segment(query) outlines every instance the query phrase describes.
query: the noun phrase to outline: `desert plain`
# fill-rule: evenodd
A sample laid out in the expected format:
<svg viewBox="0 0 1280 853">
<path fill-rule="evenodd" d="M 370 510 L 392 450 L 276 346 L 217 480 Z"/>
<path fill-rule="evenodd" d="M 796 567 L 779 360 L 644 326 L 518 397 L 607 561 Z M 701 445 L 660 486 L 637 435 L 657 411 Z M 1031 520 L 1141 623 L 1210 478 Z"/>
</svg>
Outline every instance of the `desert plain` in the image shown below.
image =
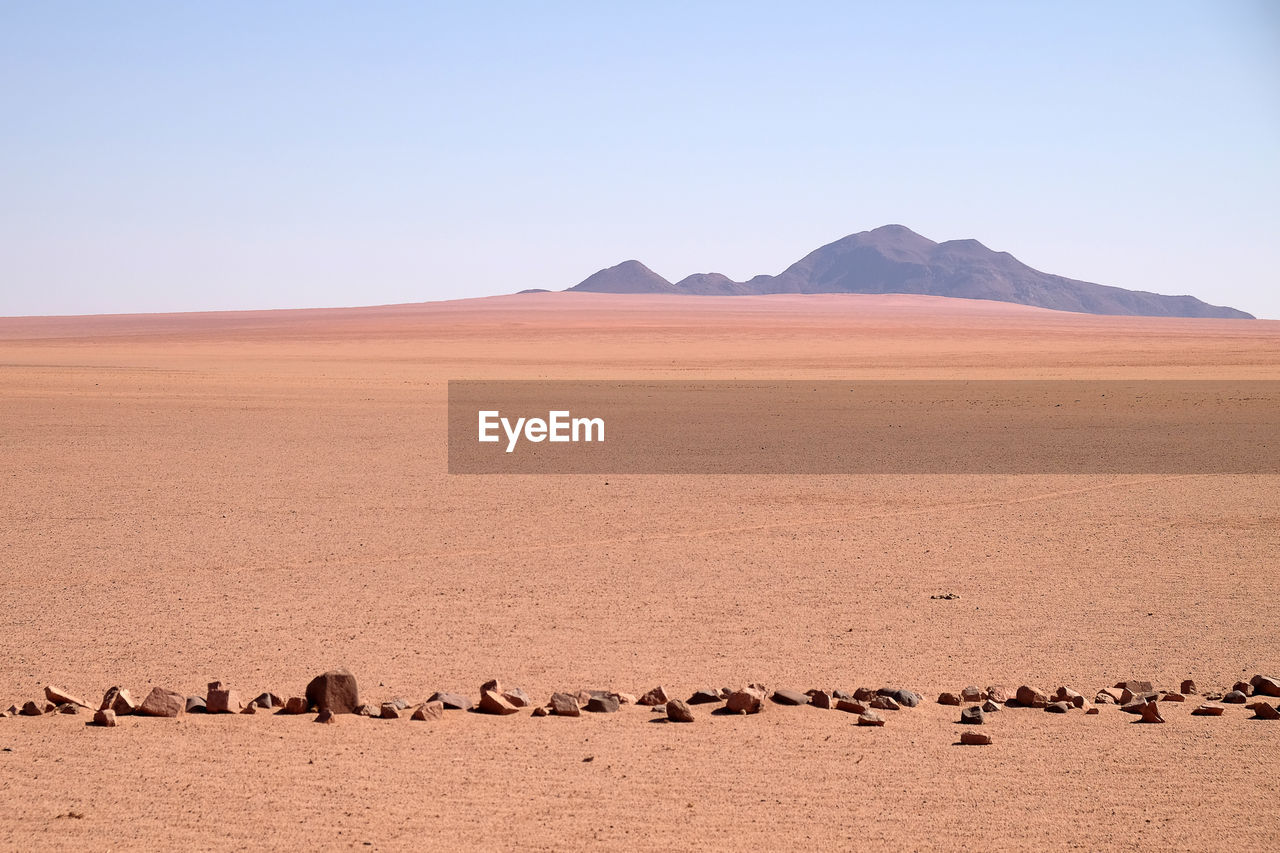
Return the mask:
<svg viewBox="0 0 1280 853">
<path fill-rule="evenodd" d="M 857 727 L 849 714 L 797 706 L 665 725 L 643 707 L 571 719 L 449 713 L 437 723 L 347 717 L 326 727 L 303 715 L 125 717 L 115 729 L 86 728 L 84 714 L 0 719 L 0 847 L 225 847 L 574 849 L 1025 848 L 1264 849 L 1280 831 L 1280 723 L 1254 720 L 1239 706 L 1216 718 L 1191 717 L 1193 703 L 1169 703 L 1164 725 L 1141 725 L 1112 706 L 1093 716 L 1011 708 L 989 716 L 990 747 L 958 747 L 958 708 L 934 704 L 939 692 L 976 684 L 1070 686 L 1087 695 L 1129 677 L 1222 691 L 1256 673 L 1280 675 L 1280 483 L 1275 475 L 466 476 L 446 474 L 446 390 L 448 379 L 796 379 L 955 378 L 1280 379 L 1280 322 L 1083 316 L 997 303 L 908 296 L 683 297 L 553 293 L 361 309 L 0 320 L 0 708 L 37 697 L 52 682 L 94 702 L 117 683 L 142 696 L 155 684 L 194 695 L 215 678 L 244 691 L 299 695 L 313 674 L 346 665 L 369 701 L 464 691 L 497 677 L 543 701 L 557 689 L 604 688 L 639 694 L 660 683 L 675 695 L 750 682 L 797 688 L 902 685 L 925 695 L 921 707 L 888 712 L 884 728 Z"/>
</svg>

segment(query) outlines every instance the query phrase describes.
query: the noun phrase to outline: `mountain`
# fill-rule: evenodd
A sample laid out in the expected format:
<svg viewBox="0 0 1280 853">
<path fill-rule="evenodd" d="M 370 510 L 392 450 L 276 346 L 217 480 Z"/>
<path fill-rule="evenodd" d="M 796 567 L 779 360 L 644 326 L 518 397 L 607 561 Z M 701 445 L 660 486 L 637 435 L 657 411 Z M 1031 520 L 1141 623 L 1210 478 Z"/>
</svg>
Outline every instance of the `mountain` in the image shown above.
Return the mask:
<svg viewBox="0 0 1280 853">
<path fill-rule="evenodd" d="M 1079 281 L 1034 270 L 1007 253 L 994 251 L 975 240 L 956 240 L 937 243 L 900 225 L 890 225 L 851 235 L 813 251 L 776 276 L 762 275 L 738 283 L 719 273 L 693 274 L 674 284 L 633 260 L 598 272 L 569 290 L 616 293 L 663 293 L 701 295 L 733 295 L 793 293 L 915 294 L 1002 301 L 1058 310 L 1105 315 L 1236 318 L 1253 319 L 1251 315 L 1233 308 L 1210 305 L 1191 296 L 1170 296 Z"/>
<path fill-rule="evenodd" d="M 572 289 L 585 291 L 622 294 L 629 293 L 680 293 L 674 285 L 636 260 L 629 260 L 597 272 Z"/>
</svg>

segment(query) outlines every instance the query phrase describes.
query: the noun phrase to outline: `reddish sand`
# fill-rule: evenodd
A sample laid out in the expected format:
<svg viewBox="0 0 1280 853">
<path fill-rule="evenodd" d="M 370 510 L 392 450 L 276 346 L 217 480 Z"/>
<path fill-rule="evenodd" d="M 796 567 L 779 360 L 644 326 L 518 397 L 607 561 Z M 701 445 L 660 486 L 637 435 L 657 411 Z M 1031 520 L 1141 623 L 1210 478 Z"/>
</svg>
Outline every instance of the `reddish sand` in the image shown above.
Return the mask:
<svg viewBox="0 0 1280 853">
<path fill-rule="evenodd" d="M 154 684 L 196 694 L 213 678 L 256 692 L 300 693 L 310 676 L 337 664 L 352 668 L 367 699 L 422 698 L 438 688 L 470 692 L 495 675 L 543 700 L 555 689 L 605 686 L 638 694 L 660 682 L 676 692 L 755 681 L 798 688 L 901 684 L 926 694 L 926 704 L 866 730 L 841 713 L 778 706 L 749 718 L 701 716 L 693 726 L 654 724 L 642 708 L 574 720 L 453 714 L 439 724 L 348 719 L 318 727 L 308 717 L 126 718 L 116 730 L 86 729 L 83 715 L 0 722 L 0 846 L 352 847 L 631 848 L 953 847 L 1220 848 L 1271 845 L 1280 826 L 1280 723 L 1252 722 L 1240 707 L 1211 720 L 1170 704 L 1165 726 L 1136 725 L 1112 707 L 1093 717 L 1007 709 L 988 722 L 993 747 L 958 747 L 957 709 L 931 703 L 939 691 L 995 683 L 1095 690 L 1129 676 L 1219 690 L 1256 672 L 1278 673 L 1280 490 L 1274 476 L 450 477 L 445 472 L 445 382 L 452 378 L 686 378 L 1063 377 L 1280 379 L 1280 322 L 1095 317 L 929 297 L 615 297 L 591 294 L 537 295 L 370 309 L 0 320 L 0 609 L 0 708 L 37 696 L 50 681 L 94 701 L 113 683 L 143 695 Z"/>
</svg>

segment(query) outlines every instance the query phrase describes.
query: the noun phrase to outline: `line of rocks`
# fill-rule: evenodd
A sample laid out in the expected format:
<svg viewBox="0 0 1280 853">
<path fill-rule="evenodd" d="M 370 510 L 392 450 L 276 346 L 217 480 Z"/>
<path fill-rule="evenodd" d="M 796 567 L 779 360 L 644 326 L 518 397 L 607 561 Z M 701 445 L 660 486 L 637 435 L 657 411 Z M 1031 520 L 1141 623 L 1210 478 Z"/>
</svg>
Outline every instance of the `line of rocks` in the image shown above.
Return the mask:
<svg viewBox="0 0 1280 853">
<path fill-rule="evenodd" d="M 461 694 L 437 692 L 417 705 L 399 697 L 375 706 L 361 702 L 356 678 L 346 669 L 334 669 L 311 679 L 303 696 L 282 697 L 267 691 L 246 702 L 238 691 L 217 681 L 209 682 L 205 696 L 186 696 L 157 685 L 138 703 L 125 687 L 110 687 L 96 710 L 71 693 L 51 685 L 44 688 L 44 697 L 0 712 L 0 716 L 94 713 L 89 725 L 115 727 L 119 716 L 176 717 L 185 713 L 246 714 L 265 712 L 294 715 L 316 712 L 316 722 L 333 723 L 341 713 L 386 719 L 439 720 L 450 710 L 507 716 L 528 708 L 535 717 L 577 717 L 584 713 L 614 713 L 627 704 L 651 707 L 672 723 L 690 723 L 696 719 L 693 707 L 714 704 L 713 714 L 748 715 L 761 713 L 769 705 L 806 706 L 855 714 L 857 726 L 884 726 L 883 712 L 917 707 L 923 700 L 920 694 L 900 687 L 796 690 L 752 683 L 740 688 L 702 688 L 683 700 L 673 697 L 660 685 L 638 697 L 617 691 L 591 690 L 553 693 L 545 704 L 535 706 L 526 691 L 491 680 L 481 685 L 478 703 Z M 1237 682 L 1230 691 L 1199 696 L 1194 681 L 1184 680 L 1177 691 L 1157 691 L 1149 681 L 1129 680 L 1098 690 L 1092 702 L 1079 692 L 1063 685 L 1051 694 L 1027 684 L 1013 690 L 999 684 L 940 693 L 937 704 L 963 707 L 958 722 L 968 726 L 984 724 L 988 715 L 1004 708 L 1026 707 L 1064 715 L 1076 710 L 1094 716 L 1102 705 L 1114 705 L 1148 723 L 1164 723 L 1160 703 L 1185 702 L 1190 695 L 1206 700 L 1191 712 L 1193 716 L 1221 716 L 1229 703 L 1246 705 L 1256 719 L 1280 720 L 1280 709 L 1265 701 L 1248 702 L 1249 697 L 1280 697 L 1280 679 L 1257 674 L 1248 682 Z M 992 742 L 988 734 L 967 730 L 960 737 L 961 744 L 984 745 Z"/>
</svg>

